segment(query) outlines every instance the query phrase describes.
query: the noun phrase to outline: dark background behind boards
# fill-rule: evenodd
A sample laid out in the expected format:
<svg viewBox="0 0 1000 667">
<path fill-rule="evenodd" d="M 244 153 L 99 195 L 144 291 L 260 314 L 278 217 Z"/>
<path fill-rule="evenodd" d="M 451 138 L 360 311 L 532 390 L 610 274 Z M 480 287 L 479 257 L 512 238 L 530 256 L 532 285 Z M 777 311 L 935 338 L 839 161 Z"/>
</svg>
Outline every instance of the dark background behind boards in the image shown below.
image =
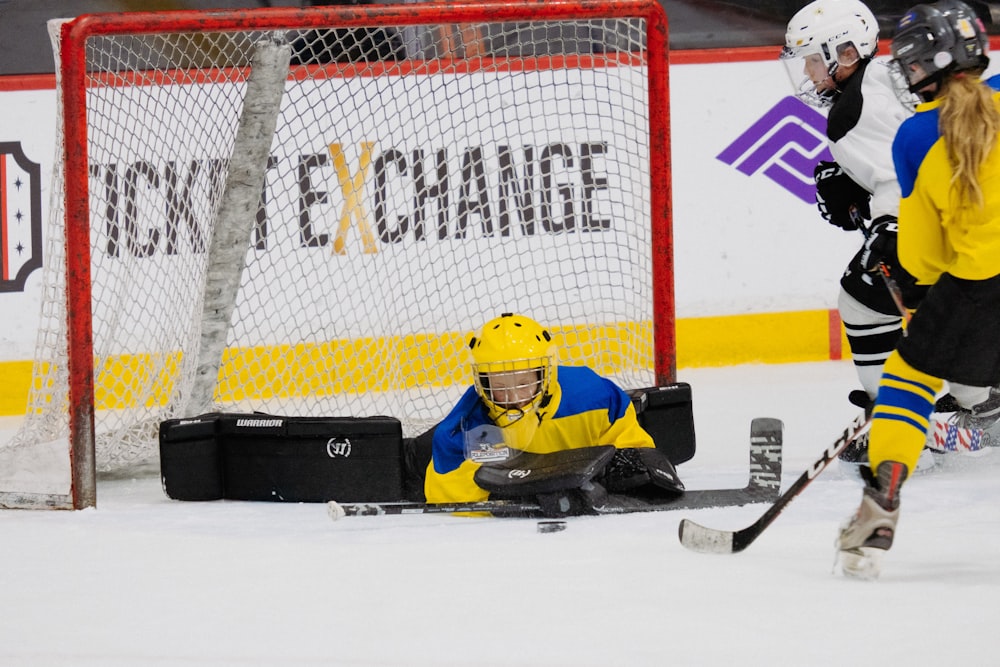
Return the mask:
<svg viewBox="0 0 1000 667">
<path fill-rule="evenodd" d="M 0 75 L 51 73 L 54 67 L 45 23 L 50 18 L 69 18 L 88 13 L 163 10 L 286 6 L 299 7 L 312 4 L 338 4 L 311 0 L 0 0 Z M 661 0 L 668 13 L 671 49 L 689 49 L 758 46 L 779 46 L 783 41 L 784 26 L 795 11 L 807 4 L 807 0 Z M 879 18 L 883 37 L 888 37 L 897 18 L 916 2 L 909 0 L 871 0 L 868 4 Z M 992 34 L 1000 34 L 1000 2 L 982 2 L 967 0 L 981 16 Z"/>
</svg>

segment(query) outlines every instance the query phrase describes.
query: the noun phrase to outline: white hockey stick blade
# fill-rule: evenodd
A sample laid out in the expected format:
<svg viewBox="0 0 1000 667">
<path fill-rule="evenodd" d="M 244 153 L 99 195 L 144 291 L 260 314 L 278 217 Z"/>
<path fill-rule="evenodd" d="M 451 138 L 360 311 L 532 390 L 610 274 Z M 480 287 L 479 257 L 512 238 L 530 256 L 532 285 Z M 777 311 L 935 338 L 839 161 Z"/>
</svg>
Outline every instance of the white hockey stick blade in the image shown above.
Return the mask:
<svg viewBox="0 0 1000 667">
<path fill-rule="evenodd" d="M 328 501 L 327 506 L 327 512 L 332 520 L 336 521 L 346 516 L 346 512 L 338 502 L 334 501 Z"/>
<path fill-rule="evenodd" d="M 867 431 L 872 419 L 863 412 L 846 428 L 838 439 L 824 451 L 820 458 L 809 468 L 786 490 L 777 499 L 765 513 L 749 526 L 736 531 L 718 530 L 704 527 L 686 519 L 680 522 L 678 529 L 681 545 L 695 551 L 713 553 L 735 553 L 743 551 L 767 528 L 788 505 L 821 472 L 853 441 Z"/>
<path fill-rule="evenodd" d="M 734 552 L 734 532 L 707 528 L 688 519 L 683 519 L 679 526 L 679 537 L 683 546 L 693 551 L 704 553 L 730 554 Z"/>
</svg>

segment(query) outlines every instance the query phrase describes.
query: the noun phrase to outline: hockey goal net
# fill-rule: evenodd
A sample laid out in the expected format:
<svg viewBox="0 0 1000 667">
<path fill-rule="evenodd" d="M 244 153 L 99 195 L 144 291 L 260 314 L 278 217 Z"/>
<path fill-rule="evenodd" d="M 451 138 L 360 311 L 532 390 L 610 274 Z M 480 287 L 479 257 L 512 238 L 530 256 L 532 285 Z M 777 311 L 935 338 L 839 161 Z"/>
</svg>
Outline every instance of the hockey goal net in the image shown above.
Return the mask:
<svg viewBox="0 0 1000 667">
<path fill-rule="evenodd" d="M 406 435 L 415 435 L 443 417 L 471 380 L 465 350 L 470 333 L 501 312 L 518 312 L 538 320 L 555 333 L 563 363 L 588 364 L 628 388 L 666 383 L 674 374 L 666 20 L 657 1 L 555 2 L 491 2 L 95 15 L 50 25 L 57 54 L 60 119 L 45 273 L 45 301 L 25 424 L 12 442 L 0 446 L 0 507 L 81 507 L 96 504 L 96 474 L 154 461 L 160 421 L 218 410 L 294 415 L 391 415 L 402 419 Z"/>
</svg>

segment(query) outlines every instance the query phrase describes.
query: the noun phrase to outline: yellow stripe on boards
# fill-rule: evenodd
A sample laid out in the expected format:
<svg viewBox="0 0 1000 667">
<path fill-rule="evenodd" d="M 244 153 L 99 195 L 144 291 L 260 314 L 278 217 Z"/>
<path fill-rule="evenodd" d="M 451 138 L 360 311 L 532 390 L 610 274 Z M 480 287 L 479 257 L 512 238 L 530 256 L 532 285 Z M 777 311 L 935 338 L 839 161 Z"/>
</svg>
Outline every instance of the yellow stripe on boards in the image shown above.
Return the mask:
<svg viewBox="0 0 1000 667">
<path fill-rule="evenodd" d="M 774 313 L 680 319 L 677 324 L 678 367 L 726 366 L 753 363 L 790 363 L 840 359 L 848 356 L 846 338 L 836 313 L 825 310 Z"/>
<path fill-rule="evenodd" d="M 465 351 L 470 333 L 442 333 L 227 350 L 223 358 L 220 398 L 224 402 L 298 395 L 326 395 L 339 392 L 375 391 L 470 383 Z M 840 359 L 847 346 L 836 312 L 826 310 L 679 319 L 677 323 L 677 367 L 727 366 L 749 363 L 787 363 Z M 589 365 L 601 374 L 635 365 L 634 359 L 652 357 L 650 323 L 623 323 L 611 325 L 552 328 L 553 337 L 562 350 L 560 362 Z M 95 397 L 98 410 L 132 407 L 139 388 L 151 383 L 153 389 L 147 403 L 165 403 L 172 392 L 180 355 L 168 354 L 158 361 L 165 367 L 150 379 L 151 355 L 123 355 L 109 360 L 95 372 Z M 31 361 L 0 361 L 0 415 L 19 415 L 25 412 L 32 373 Z M 604 339 L 604 351 L 598 352 L 597 341 Z M 399 368 L 390 375 L 385 369 Z"/>
</svg>

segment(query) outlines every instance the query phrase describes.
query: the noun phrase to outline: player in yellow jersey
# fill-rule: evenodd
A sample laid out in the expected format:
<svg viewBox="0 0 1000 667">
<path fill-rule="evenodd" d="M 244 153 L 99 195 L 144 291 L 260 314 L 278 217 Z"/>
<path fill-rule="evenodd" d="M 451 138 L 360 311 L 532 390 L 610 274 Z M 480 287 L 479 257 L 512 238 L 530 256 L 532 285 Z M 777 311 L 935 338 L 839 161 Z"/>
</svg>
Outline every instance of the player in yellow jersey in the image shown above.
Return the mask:
<svg viewBox="0 0 1000 667">
<path fill-rule="evenodd" d="M 898 258 L 905 269 L 928 290 L 895 351 L 886 361 L 874 409 L 869 444 L 869 467 L 860 508 L 842 527 L 837 542 L 842 572 L 864 579 L 878 576 L 880 556 L 892 546 L 899 511 L 900 489 L 914 467 L 923 447 L 936 396 L 947 381 L 963 384 L 968 392 L 979 394 L 971 403 L 989 404 L 993 388 L 1000 380 L 1000 347 L 995 336 L 1000 329 L 1000 146 L 1000 76 L 982 82 L 981 77 L 988 64 L 988 38 L 980 20 L 967 4 L 953 0 L 915 6 L 900 20 L 892 44 L 893 59 L 907 79 L 910 90 L 926 101 L 901 125 L 893 144 L 893 158 L 902 196 L 899 214 Z"/>
</svg>

